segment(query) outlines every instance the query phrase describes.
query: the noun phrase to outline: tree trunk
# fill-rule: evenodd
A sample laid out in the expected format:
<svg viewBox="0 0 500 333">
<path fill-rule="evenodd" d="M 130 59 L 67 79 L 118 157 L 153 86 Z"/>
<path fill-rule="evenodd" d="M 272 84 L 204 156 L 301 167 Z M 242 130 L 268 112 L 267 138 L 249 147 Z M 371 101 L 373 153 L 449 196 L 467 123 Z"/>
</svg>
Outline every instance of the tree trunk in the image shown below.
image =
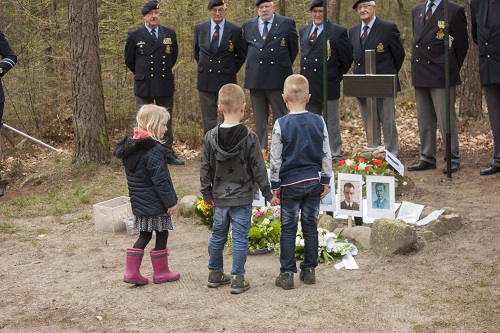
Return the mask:
<svg viewBox="0 0 500 333">
<path fill-rule="evenodd" d="M 279 3 L 279 14 L 283 16 L 286 16 L 286 1 L 284 0 L 280 0 Z"/>
<path fill-rule="evenodd" d="M 99 55 L 98 24 L 98 18 L 96 0 L 69 0 L 69 19 L 70 41 L 72 84 L 73 113 L 75 132 L 75 162 L 86 163 L 96 162 L 100 164 L 109 163 L 109 142 L 106 127 L 106 121 L 100 59 Z"/>
<path fill-rule="evenodd" d="M 404 45 L 405 40 L 406 40 L 409 29 L 408 24 L 412 22 L 408 15 L 408 11 L 406 11 L 404 5 L 404 1 L 402 0 L 397 0 L 399 8 L 401 18 L 403 23 L 403 27 L 399 27 L 400 33 L 400 37 Z"/>
<path fill-rule="evenodd" d="M 340 20 L 341 1 L 342 0 L 333 0 L 333 4 L 331 7 L 329 6 L 330 11 L 331 9 L 332 14 L 331 21 L 341 25 Z M 329 4 L 330 6 L 330 1 Z"/>
<path fill-rule="evenodd" d="M 461 77 L 462 83 L 460 87 L 460 104 L 459 109 L 462 116 L 470 117 L 476 119 L 482 115 L 482 90 L 479 73 L 479 53 L 477 45 L 473 41 L 469 33 L 469 49 L 463 65 L 461 69 Z M 470 4 L 468 0 L 457 1 L 465 8 L 468 24 L 468 31 L 471 31 Z"/>
</svg>

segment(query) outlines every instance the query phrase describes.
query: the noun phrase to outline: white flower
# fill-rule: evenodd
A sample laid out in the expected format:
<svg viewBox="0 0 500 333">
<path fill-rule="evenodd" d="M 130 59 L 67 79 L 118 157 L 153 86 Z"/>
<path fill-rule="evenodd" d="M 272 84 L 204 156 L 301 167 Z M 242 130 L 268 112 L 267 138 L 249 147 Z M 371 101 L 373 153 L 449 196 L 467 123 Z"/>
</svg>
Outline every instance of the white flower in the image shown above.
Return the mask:
<svg viewBox="0 0 500 333">
<path fill-rule="evenodd" d="M 269 225 L 270 224 L 270 220 L 267 218 L 266 218 L 262 221 L 262 225 Z"/>
<path fill-rule="evenodd" d="M 303 246 L 305 245 L 304 240 L 305 239 L 303 239 L 299 236 L 297 236 L 296 239 L 296 246 Z"/>
<path fill-rule="evenodd" d="M 362 162 L 360 164 L 359 162 L 358 169 L 359 170 L 365 170 L 366 166 L 367 166 L 366 163 Z"/>
<path fill-rule="evenodd" d="M 347 159 L 345 162 L 346 165 L 350 167 L 351 166 L 355 163 L 354 160 L 350 159 Z"/>
</svg>

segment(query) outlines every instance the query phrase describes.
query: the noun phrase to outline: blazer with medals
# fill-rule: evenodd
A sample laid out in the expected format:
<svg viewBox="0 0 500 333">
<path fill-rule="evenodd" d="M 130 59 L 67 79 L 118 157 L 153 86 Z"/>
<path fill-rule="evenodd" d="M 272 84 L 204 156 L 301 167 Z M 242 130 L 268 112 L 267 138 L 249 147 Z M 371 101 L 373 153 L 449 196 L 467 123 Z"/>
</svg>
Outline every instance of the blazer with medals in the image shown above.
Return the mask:
<svg viewBox="0 0 500 333">
<path fill-rule="evenodd" d="M 360 38 L 362 23 L 356 25 L 349 30 L 349 37 L 353 50 L 354 63 L 353 74 L 366 74 L 365 63 L 365 50 L 374 49 L 375 53 L 376 74 L 397 74 L 401 68 L 406 55 L 403 44 L 400 38 L 400 34 L 396 24 L 391 22 L 382 20 L 376 17 L 371 29 L 369 31 L 364 46 L 362 46 Z M 397 91 L 401 90 L 399 79 L 397 81 Z"/>
<path fill-rule="evenodd" d="M 411 64 L 412 82 L 413 86 L 420 87 L 445 87 L 445 75 L 444 20 L 444 7 L 443 0 L 436 8 L 429 20 L 424 25 L 424 20 L 427 2 L 420 3 L 412 9 L 413 38 Z M 468 40 L 467 23 L 464 8 L 454 2 L 450 1 L 448 6 L 449 26 L 449 34 L 454 38 L 449 49 L 450 69 L 450 86 L 461 84 L 459 72 L 467 53 L 469 45 Z"/>
<path fill-rule="evenodd" d="M 351 43 L 349 42 L 346 27 L 327 21 L 327 38 L 329 46 L 327 62 L 328 100 L 335 100 L 340 98 L 340 84 L 343 74 L 346 74 L 351 66 L 353 60 Z M 309 38 L 310 33 L 314 26 L 312 23 L 303 27 L 299 30 L 301 55 L 300 62 L 300 74 L 304 75 L 308 80 L 311 94 L 311 99 L 323 101 L 323 46 L 324 30 L 318 35 L 311 45 Z"/>
<path fill-rule="evenodd" d="M 17 61 L 17 56 L 11 48 L 4 34 L 0 30 L 0 55 L 2 59 L 0 62 L 0 68 L 2 69 L 2 73 L 0 73 L 0 77 L 2 77 L 13 67 L 14 67 Z M 0 103 L 5 102 L 5 98 L 3 90 L 2 82 L 0 79 Z M 0 113 L 0 122 L 2 118 Z"/>
<path fill-rule="evenodd" d="M 178 45 L 175 30 L 162 26 L 158 26 L 157 31 L 158 37 L 156 42 L 144 25 L 136 29 L 129 31 L 125 47 L 125 63 L 134 75 L 134 95 L 140 97 L 151 97 L 172 96 L 174 92 L 174 76 L 172 69 L 176 62 L 178 55 Z"/>
<path fill-rule="evenodd" d="M 500 20 L 497 20 L 493 26 L 489 26 L 487 22 L 488 1 L 482 0 L 471 0 L 470 6 L 471 8 L 471 32 L 473 41 L 479 46 L 479 67 L 481 82 L 482 85 L 496 84 L 500 84 Z"/>
<path fill-rule="evenodd" d="M 226 20 L 224 22 L 223 32 L 218 50 L 213 54 L 210 47 L 211 39 L 211 20 L 197 24 L 194 28 L 193 53 L 194 57 L 198 64 L 197 89 L 201 91 L 214 92 L 218 92 L 223 85 L 230 83 L 237 83 L 237 73 L 245 62 L 246 47 L 243 38 L 242 28 L 239 26 Z"/>
<path fill-rule="evenodd" d="M 292 66 L 298 53 L 298 37 L 294 20 L 287 17 L 274 14 L 272 25 L 265 40 L 261 36 L 258 26 L 258 17 L 253 18 L 243 23 L 244 36 L 247 48 L 247 52 L 246 73 L 244 87 L 248 89 L 277 89 L 282 90 L 285 79 L 293 73 Z"/>
</svg>

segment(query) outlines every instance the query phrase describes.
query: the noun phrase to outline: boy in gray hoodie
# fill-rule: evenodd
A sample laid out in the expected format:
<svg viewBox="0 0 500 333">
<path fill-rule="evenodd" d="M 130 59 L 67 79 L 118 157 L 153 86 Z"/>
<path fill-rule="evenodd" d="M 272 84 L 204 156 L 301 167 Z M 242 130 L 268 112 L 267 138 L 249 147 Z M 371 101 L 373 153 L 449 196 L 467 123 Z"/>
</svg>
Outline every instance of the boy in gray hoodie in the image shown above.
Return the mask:
<svg viewBox="0 0 500 333">
<path fill-rule="evenodd" d="M 256 134 L 240 123 L 244 116 L 245 108 L 245 96 L 243 90 L 237 84 L 226 84 L 219 90 L 218 105 L 219 110 L 224 116 L 224 122 L 206 133 L 203 146 L 200 167 L 200 188 L 206 207 L 214 207 L 212 234 L 208 249 L 210 257 L 208 267 L 209 271 L 208 286 L 214 288 L 231 282 L 231 294 L 239 294 L 251 287 L 244 277 L 248 246 L 248 234 L 251 222 L 254 183 L 258 184 L 263 196 L 274 206 L 279 204 L 279 199 L 273 197 L 260 145 Z M 223 270 L 223 250 L 227 240 L 230 222 L 232 225 L 232 243 L 233 261 L 230 278 Z"/>
</svg>

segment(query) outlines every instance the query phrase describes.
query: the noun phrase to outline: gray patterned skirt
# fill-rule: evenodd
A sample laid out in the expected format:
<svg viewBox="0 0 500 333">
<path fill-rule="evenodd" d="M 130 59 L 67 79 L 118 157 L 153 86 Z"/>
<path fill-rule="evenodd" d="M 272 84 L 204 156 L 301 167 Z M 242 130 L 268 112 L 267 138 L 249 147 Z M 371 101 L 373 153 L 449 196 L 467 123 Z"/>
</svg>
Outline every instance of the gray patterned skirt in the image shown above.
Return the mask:
<svg viewBox="0 0 500 333">
<path fill-rule="evenodd" d="M 135 230 L 151 232 L 154 231 L 162 232 L 166 230 L 173 230 L 171 215 L 167 213 L 156 216 L 134 216 L 134 228 Z"/>
</svg>

